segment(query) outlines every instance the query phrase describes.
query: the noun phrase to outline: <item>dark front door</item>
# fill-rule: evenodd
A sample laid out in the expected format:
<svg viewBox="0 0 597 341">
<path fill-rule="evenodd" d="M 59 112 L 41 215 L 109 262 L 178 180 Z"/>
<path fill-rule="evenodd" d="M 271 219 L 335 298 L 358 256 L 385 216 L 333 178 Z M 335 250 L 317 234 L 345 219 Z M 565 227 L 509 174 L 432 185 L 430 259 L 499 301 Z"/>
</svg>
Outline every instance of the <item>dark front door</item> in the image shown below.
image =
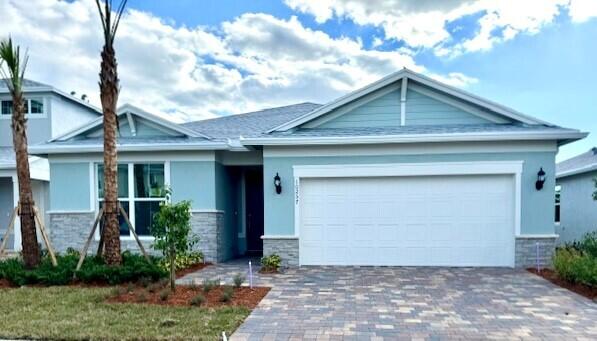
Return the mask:
<svg viewBox="0 0 597 341">
<path fill-rule="evenodd" d="M 247 170 L 245 173 L 245 184 L 246 216 L 247 248 L 247 254 L 257 256 L 262 255 L 263 251 L 263 242 L 261 237 L 264 233 L 264 209 L 263 186 L 263 174 L 261 169 L 257 170 Z"/>
</svg>

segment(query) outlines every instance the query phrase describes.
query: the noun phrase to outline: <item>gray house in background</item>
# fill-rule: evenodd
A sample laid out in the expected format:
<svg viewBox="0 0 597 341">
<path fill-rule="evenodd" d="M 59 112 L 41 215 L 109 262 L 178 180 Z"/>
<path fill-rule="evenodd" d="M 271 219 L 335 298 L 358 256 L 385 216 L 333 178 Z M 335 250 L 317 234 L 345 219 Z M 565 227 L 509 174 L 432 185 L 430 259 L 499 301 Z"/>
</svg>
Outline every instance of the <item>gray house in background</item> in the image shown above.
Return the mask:
<svg viewBox="0 0 597 341">
<path fill-rule="evenodd" d="M 28 142 L 30 146 L 42 143 L 73 129 L 80 125 L 85 124 L 101 115 L 100 111 L 85 101 L 61 91 L 51 86 L 30 80 L 24 80 L 24 92 L 26 101 Z M 0 239 L 4 236 L 11 214 L 18 202 L 18 183 L 16 173 L 15 155 L 13 150 L 11 121 L 12 113 L 12 100 L 4 81 L 0 78 Z M 32 156 L 29 158 L 34 200 L 44 217 L 49 206 L 49 185 L 50 177 L 49 164 L 45 158 Z M 20 250 L 21 245 L 20 236 L 20 229 L 17 221 L 14 231 L 9 238 L 7 249 Z"/>
<path fill-rule="evenodd" d="M 556 169 L 556 232 L 559 236 L 558 243 L 561 244 L 580 239 L 585 233 L 597 230 L 597 201 L 593 201 L 593 193 L 595 190 L 593 179 L 597 177 L 597 147 L 593 147 L 589 151 L 557 164 Z"/>
</svg>

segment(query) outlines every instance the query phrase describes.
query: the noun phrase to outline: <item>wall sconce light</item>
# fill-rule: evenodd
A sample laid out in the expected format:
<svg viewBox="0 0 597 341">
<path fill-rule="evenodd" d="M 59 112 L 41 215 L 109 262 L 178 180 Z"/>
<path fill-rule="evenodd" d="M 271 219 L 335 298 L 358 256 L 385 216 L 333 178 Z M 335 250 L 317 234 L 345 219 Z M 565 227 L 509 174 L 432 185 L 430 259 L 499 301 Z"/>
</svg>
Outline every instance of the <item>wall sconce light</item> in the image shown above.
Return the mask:
<svg viewBox="0 0 597 341">
<path fill-rule="evenodd" d="M 545 177 L 546 174 L 542 168 L 542 166 L 537 174 L 536 188 L 537 190 L 541 190 L 543 188 L 545 181 L 546 178 Z"/>
<path fill-rule="evenodd" d="M 275 189 L 277 194 L 281 194 L 282 190 L 281 179 L 278 173 L 276 173 L 276 175 L 274 178 L 274 183 Z"/>
</svg>

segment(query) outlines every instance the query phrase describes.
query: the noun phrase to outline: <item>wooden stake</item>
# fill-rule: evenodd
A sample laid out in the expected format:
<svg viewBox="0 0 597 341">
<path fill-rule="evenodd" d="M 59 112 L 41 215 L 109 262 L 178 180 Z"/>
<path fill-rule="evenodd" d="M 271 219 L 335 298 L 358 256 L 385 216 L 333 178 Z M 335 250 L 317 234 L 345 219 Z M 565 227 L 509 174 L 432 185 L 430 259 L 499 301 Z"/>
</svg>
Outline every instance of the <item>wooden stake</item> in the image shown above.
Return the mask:
<svg viewBox="0 0 597 341">
<path fill-rule="evenodd" d="M 152 262 L 151 261 L 142 244 L 131 223 L 128 216 L 125 211 L 119 203 L 119 208 L 120 212 L 123 216 L 123 217 L 135 239 L 141 251 L 145 258 L 148 262 Z"/>
<path fill-rule="evenodd" d="M 11 233 L 14 227 L 14 225 L 16 218 L 19 213 L 19 206 L 16 206 L 11 214 L 8 227 L 4 236 L 2 242 L 0 246 L 0 255 L 3 255 L 5 251 L 6 244 Z"/>
<path fill-rule="evenodd" d="M 55 267 L 57 266 L 57 262 L 55 254 L 49 238 L 46 232 L 45 226 L 44 225 L 39 215 L 39 214 L 38 210 L 36 206 L 33 206 L 34 217 L 38 225 L 43 239 L 45 243 L 53 265 Z"/>
<path fill-rule="evenodd" d="M 80 258 L 77 265 L 76 270 L 77 271 L 79 271 L 82 265 L 87 253 L 88 249 L 93 238 L 98 225 L 100 221 L 103 216 L 103 208 L 101 208 L 92 226 L 91 231 L 81 252 L 80 253 Z"/>
</svg>

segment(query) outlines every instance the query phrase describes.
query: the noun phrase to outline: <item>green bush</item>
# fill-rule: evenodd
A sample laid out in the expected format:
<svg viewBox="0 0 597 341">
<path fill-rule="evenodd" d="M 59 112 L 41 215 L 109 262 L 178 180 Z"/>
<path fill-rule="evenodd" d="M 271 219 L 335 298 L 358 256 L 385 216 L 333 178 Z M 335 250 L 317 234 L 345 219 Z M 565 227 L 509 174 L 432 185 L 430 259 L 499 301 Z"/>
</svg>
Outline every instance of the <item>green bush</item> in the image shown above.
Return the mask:
<svg viewBox="0 0 597 341">
<path fill-rule="evenodd" d="M 175 269 L 176 271 L 184 269 L 196 264 L 202 263 L 204 262 L 203 253 L 198 251 L 195 251 L 176 255 L 175 264 Z M 160 268 L 161 268 L 165 271 L 170 271 L 170 261 L 166 258 L 162 258 L 158 264 Z"/>
<path fill-rule="evenodd" d="M 573 247 L 563 247 L 556 250 L 553 259 L 554 268 L 559 277 L 574 283 L 581 283 L 593 287 L 597 287 L 597 257 L 594 257 L 587 252 L 580 251 Z"/>
<path fill-rule="evenodd" d="M 279 255 L 275 254 L 270 254 L 272 255 L 265 256 L 261 258 L 261 265 L 263 270 L 266 271 L 275 271 L 275 272 L 279 271 L 281 264 L 281 258 Z"/>
<path fill-rule="evenodd" d="M 220 285 L 220 283 L 219 279 L 212 280 L 206 279 L 204 279 L 202 284 L 204 293 L 207 293 Z"/>
<path fill-rule="evenodd" d="M 146 278 L 155 281 L 168 275 L 155 264 L 159 260 L 155 258 L 151 264 L 146 261 L 142 255 L 138 255 L 127 252 L 123 252 L 123 265 L 116 267 L 107 266 L 100 257 L 87 257 L 80 270 L 75 274 L 78 280 L 85 283 L 97 283 L 118 284 L 130 282 L 135 282 L 141 278 Z M 17 286 L 38 284 L 43 285 L 66 285 L 73 282 L 75 271 L 79 258 L 78 253 L 70 252 L 64 255 L 57 255 L 58 266 L 54 267 L 49 257 L 44 255 L 39 266 L 31 270 L 25 269 L 21 259 L 16 258 L 0 261 L 0 277 L 7 280 Z"/>
<path fill-rule="evenodd" d="M 203 304 L 206 300 L 206 299 L 203 295 L 199 294 L 200 295 L 197 295 L 191 299 L 190 304 L 193 306 L 199 306 Z"/>
<path fill-rule="evenodd" d="M 240 288 L 241 287 L 243 282 L 245 281 L 245 277 L 239 273 L 237 273 L 233 278 L 234 287 L 236 288 Z"/>
<path fill-rule="evenodd" d="M 233 287 L 227 286 L 225 287 L 224 287 L 220 298 L 221 302 L 225 302 L 226 303 L 231 301 L 233 297 L 234 291 Z"/>
</svg>

